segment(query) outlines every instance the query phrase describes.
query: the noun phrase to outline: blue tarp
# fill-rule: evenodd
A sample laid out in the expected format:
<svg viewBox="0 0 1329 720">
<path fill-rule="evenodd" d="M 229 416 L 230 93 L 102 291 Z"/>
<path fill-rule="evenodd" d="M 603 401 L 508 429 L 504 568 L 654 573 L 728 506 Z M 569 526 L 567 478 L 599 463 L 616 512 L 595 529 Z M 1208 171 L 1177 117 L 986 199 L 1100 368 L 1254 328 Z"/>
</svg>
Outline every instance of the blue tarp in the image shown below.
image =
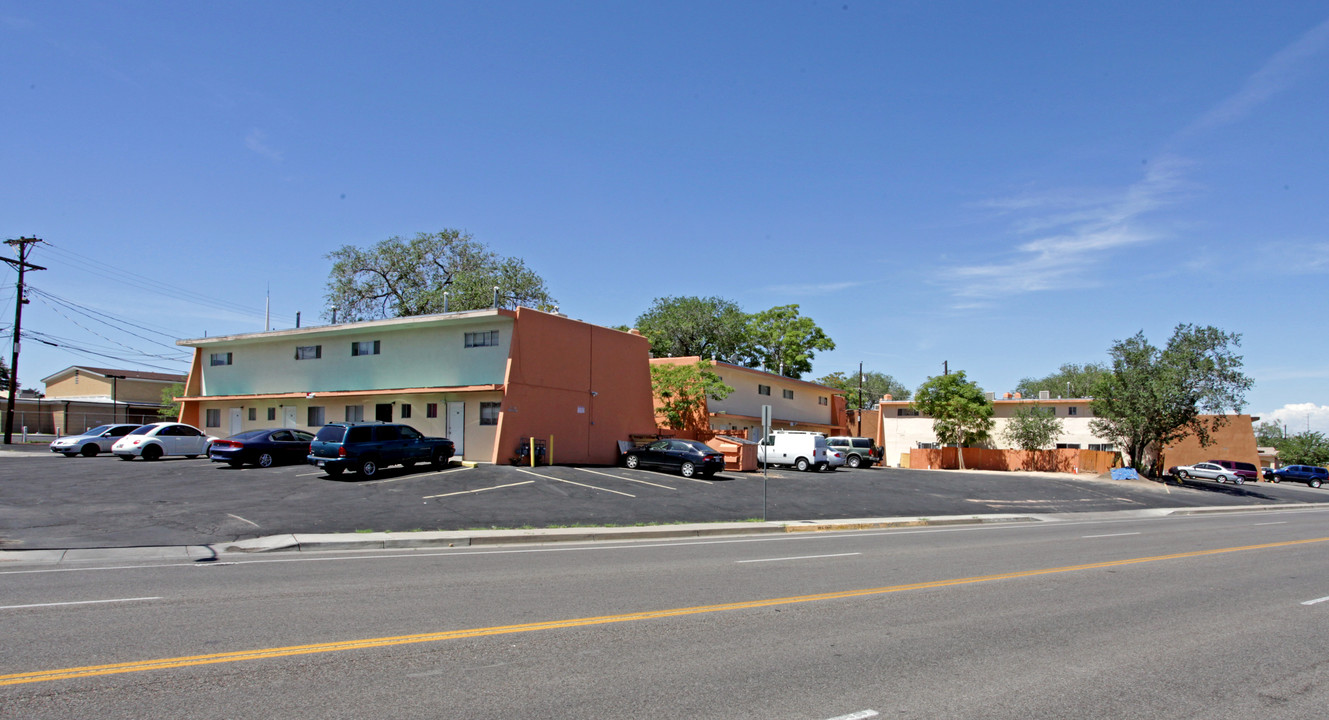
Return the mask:
<svg viewBox="0 0 1329 720">
<path fill-rule="evenodd" d="M 1115 480 L 1136 480 L 1140 479 L 1138 472 L 1133 468 L 1117 468 L 1111 470 L 1111 477 Z"/>
</svg>

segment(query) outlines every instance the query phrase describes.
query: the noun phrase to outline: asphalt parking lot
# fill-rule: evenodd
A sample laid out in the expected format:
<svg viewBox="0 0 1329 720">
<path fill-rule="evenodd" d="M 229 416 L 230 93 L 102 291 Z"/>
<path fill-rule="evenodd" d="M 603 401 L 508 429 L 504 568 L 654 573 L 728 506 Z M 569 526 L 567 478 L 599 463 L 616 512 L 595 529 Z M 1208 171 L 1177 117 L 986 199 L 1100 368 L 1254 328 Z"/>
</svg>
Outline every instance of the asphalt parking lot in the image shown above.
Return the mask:
<svg viewBox="0 0 1329 720">
<path fill-rule="evenodd" d="M 216 543 L 284 533 L 349 533 L 375 531 L 457 530 L 778 520 L 786 521 L 881 517 L 929 517 L 994 513 L 1056 514 L 1138 509 L 1329 502 L 1329 489 L 1311 489 L 1302 485 L 1126 482 L 1072 475 L 937 471 L 878 468 L 809 473 L 773 468 L 767 475 L 725 472 L 709 480 L 619 467 L 569 467 L 454 466 L 445 470 L 388 468 L 367 482 L 350 473 L 335 479 L 308 465 L 237 469 L 203 459 L 168 458 L 154 462 L 119 460 L 113 456 L 64 458 L 41 447 L 0 450 L 0 548 L 8 550 L 153 546 Z"/>
</svg>

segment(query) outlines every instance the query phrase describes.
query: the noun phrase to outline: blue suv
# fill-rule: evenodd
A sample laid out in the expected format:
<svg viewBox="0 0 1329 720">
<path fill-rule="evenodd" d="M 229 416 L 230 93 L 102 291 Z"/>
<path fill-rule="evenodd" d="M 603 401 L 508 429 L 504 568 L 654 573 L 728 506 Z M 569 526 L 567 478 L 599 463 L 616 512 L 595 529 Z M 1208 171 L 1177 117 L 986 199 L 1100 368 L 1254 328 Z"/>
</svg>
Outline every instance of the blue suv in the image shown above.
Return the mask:
<svg viewBox="0 0 1329 720">
<path fill-rule="evenodd" d="M 419 462 L 430 462 L 437 468 L 446 467 L 454 454 L 454 443 L 446 438 L 427 437 L 410 426 L 393 423 L 331 423 L 321 428 L 310 445 L 308 463 L 323 469 L 334 478 L 349 469 L 366 478 L 373 477 L 383 466 L 400 465 L 409 468 Z"/>
<path fill-rule="evenodd" d="M 1304 465 L 1291 465 L 1266 472 L 1266 479 L 1274 483 L 1284 480 L 1296 482 L 1303 482 L 1313 488 L 1319 488 L 1324 482 L 1329 481 L 1329 470 L 1323 467 Z"/>
</svg>

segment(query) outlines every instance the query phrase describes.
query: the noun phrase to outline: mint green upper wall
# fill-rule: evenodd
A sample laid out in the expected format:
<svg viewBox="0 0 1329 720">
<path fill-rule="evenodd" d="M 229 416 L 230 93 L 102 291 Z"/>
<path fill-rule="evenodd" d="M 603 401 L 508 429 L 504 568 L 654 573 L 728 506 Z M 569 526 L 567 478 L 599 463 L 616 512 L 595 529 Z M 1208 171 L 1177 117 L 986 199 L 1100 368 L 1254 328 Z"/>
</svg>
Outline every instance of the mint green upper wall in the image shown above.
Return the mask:
<svg viewBox="0 0 1329 720">
<path fill-rule="evenodd" d="M 370 327 L 334 326 L 323 331 L 241 336 L 233 340 L 202 343 L 202 395 L 219 396 L 277 393 L 376 390 L 419 387 L 446 387 L 503 383 L 514 323 L 511 317 L 500 315 L 447 322 Z M 499 331 L 499 345 L 465 348 L 465 332 Z M 352 356 L 352 343 L 379 341 L 380 355 Z M 321 345 L 321 359 L 295 360 L 297 346 Z M 232 352 L 232 365 L 211 366 L 211 354 Z"/>
</svg>

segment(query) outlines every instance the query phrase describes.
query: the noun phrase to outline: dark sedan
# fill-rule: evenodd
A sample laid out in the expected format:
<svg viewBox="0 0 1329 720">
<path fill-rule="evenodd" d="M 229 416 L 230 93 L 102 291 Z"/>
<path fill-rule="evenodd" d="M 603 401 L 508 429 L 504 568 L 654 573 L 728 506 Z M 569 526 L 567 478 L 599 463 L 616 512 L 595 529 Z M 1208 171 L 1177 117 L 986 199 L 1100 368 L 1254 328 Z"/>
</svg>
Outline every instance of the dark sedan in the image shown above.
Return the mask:
<svg viewBox="0 0 1329 720">
<path fill-rule="evenodd" d="M 724 469 L 724 458 L 721 453 L 698 441 L 675 439 L 663 439 L 625 452 L 624 462 L 627 468 L 654 468 L 676 470 L 686 477 L 697 475 L 708 477 Z"/>
<path fill-rule="evenodd" d="M 213 462 L 226 462 L 233 467 L 238 467 L 246 463 L 254 464 L 260 467 L 269 467 L 275 464 L 305 462 L 314 435 L 300 430 L 286 429 L 261 429 L 244 432 L 213 442 L 209 456 Z"/>
</svg>

